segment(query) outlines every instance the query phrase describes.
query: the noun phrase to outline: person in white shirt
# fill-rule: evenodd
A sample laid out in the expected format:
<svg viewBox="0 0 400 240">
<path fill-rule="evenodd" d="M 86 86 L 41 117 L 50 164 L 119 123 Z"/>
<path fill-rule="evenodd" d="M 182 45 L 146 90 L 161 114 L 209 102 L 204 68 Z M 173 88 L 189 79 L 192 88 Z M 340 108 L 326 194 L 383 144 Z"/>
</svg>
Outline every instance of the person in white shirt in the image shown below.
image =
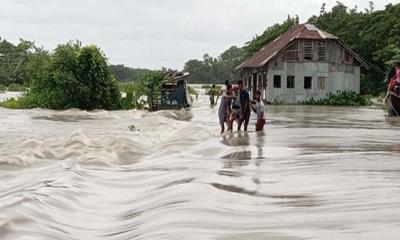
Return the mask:
<svg viewBox="0 0 400 240">
<path fill-rule="evenodd" d="M 261 99 L 261 93 L 260 91 L 256 91 L 255 97 L 256 101 L 255 100 L 255 105 L 253 108 L 253 109 L 257 116 L 256 129 L 256 131 L 262 131 L 264 127 L 265 123 L 265 116 L 264 118 L 265 109 L 263 101 Z"/>
</svg>

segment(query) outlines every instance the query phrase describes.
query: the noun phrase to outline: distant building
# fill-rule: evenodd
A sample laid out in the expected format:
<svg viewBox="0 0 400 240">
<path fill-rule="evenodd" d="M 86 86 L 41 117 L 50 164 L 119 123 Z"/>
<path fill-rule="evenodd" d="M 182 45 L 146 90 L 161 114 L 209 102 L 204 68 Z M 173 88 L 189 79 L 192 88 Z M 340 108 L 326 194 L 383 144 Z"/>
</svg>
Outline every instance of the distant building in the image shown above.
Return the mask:
<svg viewBox="0 0 400 240">
<path fill-rule="evenodd" d="M 265 46 L 258 52 L 237 67 L 241 72 L 241 76 L 245 85 L 250 91 L 253 97 L 256 90 L 261 90 L 265 98 L 271 102 L 275 101 L 287 103 L 297 103 L 306 100 L 311 97 L 318 98 L 323 98 L 331 92 L 350 90 L 360 93 L 360 66 L 368 67 L 368 65 L 354 52 L 334 35 L 317 29 L 314 25 L 306 24 L 301 24 L 291 29 L 276 39 Z"/>
</svg>

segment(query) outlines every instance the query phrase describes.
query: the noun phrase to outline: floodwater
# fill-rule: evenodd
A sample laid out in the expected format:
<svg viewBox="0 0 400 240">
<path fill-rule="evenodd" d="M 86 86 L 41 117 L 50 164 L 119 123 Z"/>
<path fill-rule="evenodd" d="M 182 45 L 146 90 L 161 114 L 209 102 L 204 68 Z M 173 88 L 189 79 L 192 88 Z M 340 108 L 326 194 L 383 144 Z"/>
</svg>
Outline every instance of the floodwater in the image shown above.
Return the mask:
<svg viewBox="0 0 400 240">
<path fill-rule="evenodd" d="M 0 108 L 0 240 L 73 239 L 125 240 L 130 239 L 214 239 L 219 240 L 258 239 L 397 239 L 400 234 L 400 162 L 399 119 L 388 119 L 380 108 L 357 108 L 290 106 L 267 106 L 267 125 L 264 133 L 236 133 L 220 137 L 216 110 L 209 107 L 206 96 L 200 96 L 191 111 L 165 111 L 150 113 L 141 111 L 87 112 L 77 110 L 55 111 L 37 109 L 29 110 L 8 110 Z M 254 118 L 249 129 L 254 130 Z"/>
</svg>

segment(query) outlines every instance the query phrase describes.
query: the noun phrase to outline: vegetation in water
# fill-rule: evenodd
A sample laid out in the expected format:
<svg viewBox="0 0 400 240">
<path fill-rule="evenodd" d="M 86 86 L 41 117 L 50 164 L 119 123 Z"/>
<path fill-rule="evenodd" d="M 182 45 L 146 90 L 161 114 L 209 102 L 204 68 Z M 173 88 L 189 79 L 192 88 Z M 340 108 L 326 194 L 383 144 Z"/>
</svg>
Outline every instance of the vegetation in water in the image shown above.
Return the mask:
<svg viewBox="0 0 400 240">
<path fill-rule="evenodd" d="M 357 93 L 353 91 L 338 91 L 335 93 L 331 93 L 325 98 L 319 99 L 313 98 L 313 97 L 304 102 L 301 102 L 301 104 L 310 105 L 326 105 L 347 106 L 368 106 L 372 104 L 371 97 L 367 95 L 362 95 Z"/>
<path fill-rule="evenodd" d="M 147 73 L 140 82 L 124 83 L 119 83 L 119 90 L 127 95 L 121 99 L 121 109 L 143 109 L 145 105 L 150 103 L 154 100 L 158 99 L 160 97 L 160 93 L 161 85 L 168 77 L 167 72 L 158 71 L 154 71 Z"/>
<path fill-rule="evenodd" d="M 190 95 L 194 95 L 197 96 L 199 94 L 198 91 L 193 88 L 194 87 L 188 86 L 188 90 Z"/>
<path fill-rule="evenodd" d="M 99 48 L 93 45 L 82 47 L 80 42 L 68 42 L 70 43 L 60 45 L 51 53 L 43 52 L 32 59 L 26 67 L 35 73 L 30 75 L 31 84 L 31 88 L 25 95 L 18 99 L 11 99 L 1 104 L 2 106 L 14 108 L 30 108 L 37 107 L 55 109 L 77 108 L 90 110 L 95 109 L 118 109 L 120 106 L 120 93 L 116 82 L 112 77 L 107 65 L 106 58 Z"/>
</svg>

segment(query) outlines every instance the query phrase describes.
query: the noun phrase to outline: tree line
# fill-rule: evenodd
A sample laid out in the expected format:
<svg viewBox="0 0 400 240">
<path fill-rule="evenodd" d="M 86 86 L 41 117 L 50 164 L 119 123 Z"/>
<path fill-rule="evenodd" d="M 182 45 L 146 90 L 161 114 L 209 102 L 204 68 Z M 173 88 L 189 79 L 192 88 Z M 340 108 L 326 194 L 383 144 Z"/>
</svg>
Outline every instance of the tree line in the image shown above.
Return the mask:
<svg viewBox="0 0 400 240">
<path fill-rule="evenodd" d="M 122 64 L 117 64 L 115 65 L 109 65 L 109 69 L 113 75 L 118 81 L 123 82 L 131 82 L 140 81 L 145 76 L 151 73 L 153 71 L 149 69 L 140 68 L 136 68 L 128 67 Z"/>
<path fill-rule="evenodd" d="M 395 61 L 400 61 L 400 4 L 388 4 L 384 10 L 375 11 L 373 2 L 370 2 L 369 9 L 359 10 L 356 6 L 350 9 L 341 2 L 339 2 L 329 11 L 326 10 L 326 4 L 323 4 L 319 13 L 309 18 L 307 22 L 313 24 L 320 29 L 331 33 L 337 36 L 364 59 L 370 64 L 370 70 L 363 70 L 361 77 L 361 93 L 375 95 L 385 91 L 385 74 L 391 68 L 391 64 Z M 189 60 L 185 65 L 184 69 L 190 73 L 192 82 L 201 83 L 221 83 L 227 80 L 235 81 L 239 78 L 238 73 L 235 68 L 243 61 L 258 51 L 264 46 L 291 28 L 299 24 L 299 17 L 288 17 L 284 22 L 273 25 L 269 27 L 260 35 L 254 36 L 252 40 L 248 42 L 242 47 L 233 46 L 216 58 L 210 56 L 206 53 L 202 60 Z"/>
</svg>

